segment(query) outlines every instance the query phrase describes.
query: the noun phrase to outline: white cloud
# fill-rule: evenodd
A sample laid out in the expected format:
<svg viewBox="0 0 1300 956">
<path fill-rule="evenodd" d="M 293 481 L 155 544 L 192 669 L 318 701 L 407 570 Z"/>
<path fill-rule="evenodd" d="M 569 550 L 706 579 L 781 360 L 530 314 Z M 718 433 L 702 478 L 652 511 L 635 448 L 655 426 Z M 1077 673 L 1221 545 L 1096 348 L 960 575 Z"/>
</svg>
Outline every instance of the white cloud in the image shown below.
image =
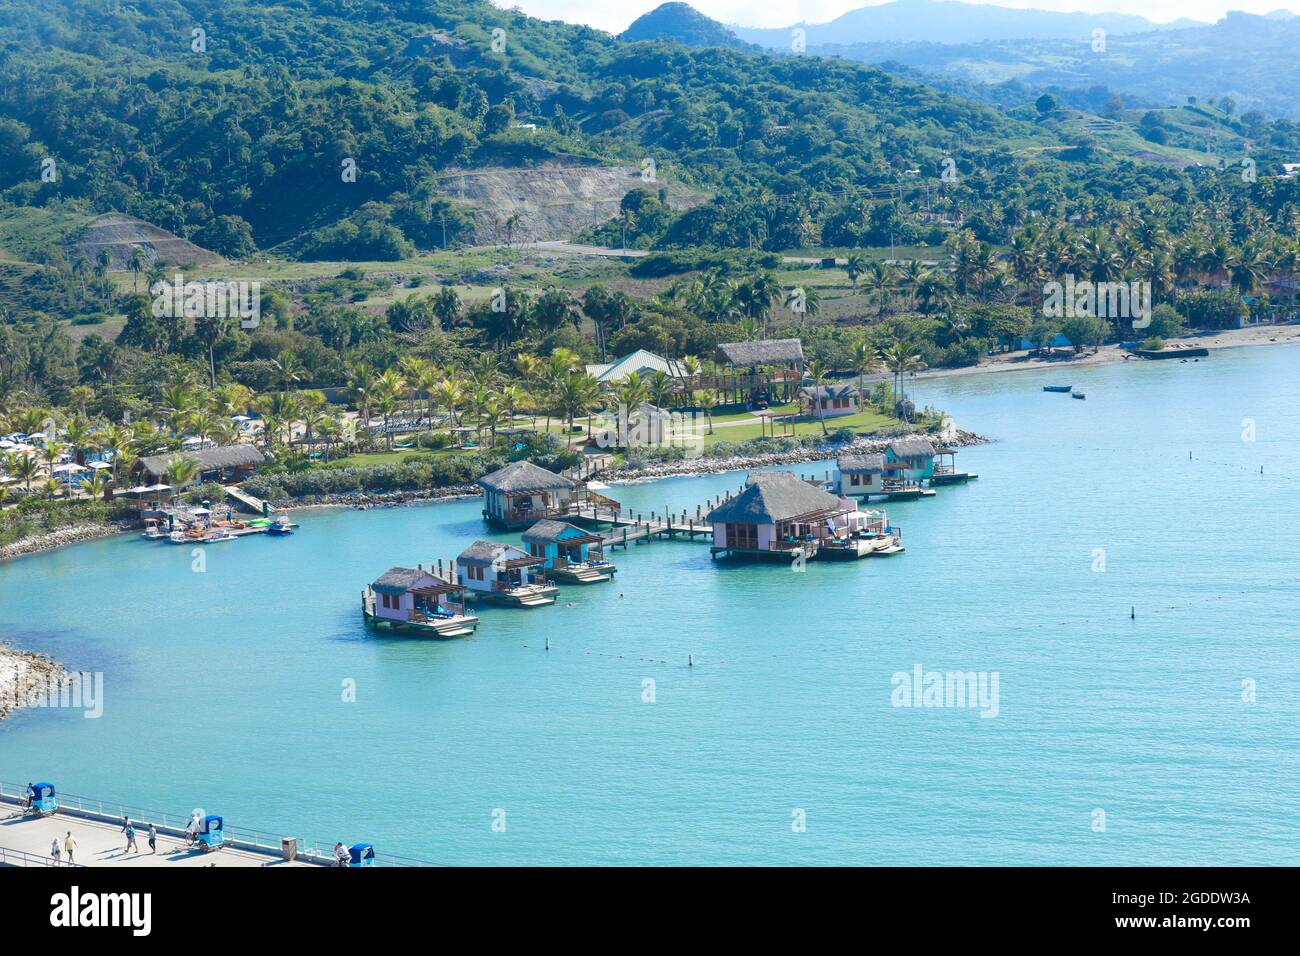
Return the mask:
<svg viewBox="0 0 1300 956">
<path fill-rule="evenodd" d="M 1182 17 L 1210 22 L 1220 19 L 1229 9 L 1261 14 L 1286 7 L 1286 0 L 1000 0 L 996 5 L 1024 9 L 1029 8 L 1060 11 L 1113 12 L 1141 15 L 1153 21 L 1166 22 Z M 763 27 L 779 27 L 799 22 L 820 23 L 829 21 L 849 10 L 878 4 L 861 0 L 768 0 L 760 5 L 748 0 L 687 0 L 700 12 L 724 23 Z M 636 18 L 660 5 L 661 0 L 641 0 L 615 4 L 600 0 L 495 0 L 501 7 L 518 7 L 531 16 L 585 24 L 614 33 L 622 32 Z"/>
</svg>

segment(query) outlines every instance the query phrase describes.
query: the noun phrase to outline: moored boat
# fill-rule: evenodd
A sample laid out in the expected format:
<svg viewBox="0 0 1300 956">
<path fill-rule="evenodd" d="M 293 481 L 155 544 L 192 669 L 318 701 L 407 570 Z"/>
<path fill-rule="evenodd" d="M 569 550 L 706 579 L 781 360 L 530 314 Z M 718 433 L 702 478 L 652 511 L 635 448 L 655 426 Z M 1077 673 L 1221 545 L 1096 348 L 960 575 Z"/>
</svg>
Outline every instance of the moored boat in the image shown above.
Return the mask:
<svg viewBox="0 0 1300 956">
<path fill-rule="evenodd" d="M 1052 393 L 1070 393 L 1072 390 L 1072 386 L 1061 386 L 1047 385 L 1042 387 L 1042 391 Z"/>
</svg>

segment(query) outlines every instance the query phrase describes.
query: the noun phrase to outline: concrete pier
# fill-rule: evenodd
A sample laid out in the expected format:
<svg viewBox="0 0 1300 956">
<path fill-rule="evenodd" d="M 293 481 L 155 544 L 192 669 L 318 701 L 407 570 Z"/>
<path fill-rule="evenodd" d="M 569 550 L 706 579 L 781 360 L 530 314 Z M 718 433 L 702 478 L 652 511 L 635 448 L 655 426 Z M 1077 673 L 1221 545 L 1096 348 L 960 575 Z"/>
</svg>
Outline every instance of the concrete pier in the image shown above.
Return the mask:
<svg viewBox="0 0 1300 956">
<path fill-rule="evenodd" d="M 77 844 L 75 865 L 90 867 L 211 867 L 311 866 L 316 864 L 305 861 L 286 862 L 277 855 L 229 846 L 206 853 L 187 847 L 183 838 L 158 833 L 157 854 L 150 854 L 147 839 L 147 822 L 141 827 L 137 822 L 136 841 L 139 850 L 127 853 L 121 822 L 110 823 L 57 813 L 48 817 L 23 816 L 21 807 L 5 803 L 0 808 L 7 815 L 0 823 L 0 866 L 35 866 L 52 864 L 51 844 L 57 838 L 61 848 L 66 835 L 70 830 Z M 67 856 L 64 852 L 61 865 L 67 867 Z"/>
</svg>

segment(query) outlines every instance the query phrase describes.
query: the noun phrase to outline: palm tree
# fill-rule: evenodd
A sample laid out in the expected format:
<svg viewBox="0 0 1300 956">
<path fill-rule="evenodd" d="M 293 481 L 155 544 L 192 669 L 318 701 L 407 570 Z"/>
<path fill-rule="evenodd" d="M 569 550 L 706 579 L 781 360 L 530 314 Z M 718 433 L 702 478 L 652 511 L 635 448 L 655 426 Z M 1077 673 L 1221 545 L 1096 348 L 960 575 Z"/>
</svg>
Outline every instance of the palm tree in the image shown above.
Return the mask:
<svg viewBox="0 0 1300 956">
<path fill-rule="evenodd" d="M 880 357 L 887 368 L 894 374 L 894 392 L 897 405 L 905 400 L 904 380 L 907 372 L 922 369 L 924 365 L 910 343 L 903 341 L 896 342 L 882 350 Z"/>
<path fill-rule="evenodd" d="M 389 428 L 390 416 L 397 410 L 397 398 L 392 392 L 384 392 L 376 399 L 375 404 L 383 416 L 386 445 L 388 451 L 392 452 L 392 434 Z"/>
<path fill-rule="evenodd" d="M 575 372 L 569 374 L 561 385 L 556 397 L 558 408 L 568 421 L 568 447 L 572 449 L 573 425 L 575 417 L 587 415 L 596 407 L 600 399 L 599 385 L 595 378 L 583 372 Z"/>
<path fill-rule="evenodd" d="M 713 434 L 712 412 L 717 405 L 719 400 L 719 396 L 717 391 L 713 389 L 704 389 L 699 392 L 695 399 L 696 403 L 701 410 L 705 412 L 708 422 L 708 434 Z"/>
<path fill-rule="evenodd" d="M 652 403 L 661 408 L 665 408 L 677 386 L 675 380 L 667 372 L 659 370 L 652 375 L 647 385 Z"/>
<path fill-rule="evenodd" d="M 185 487 L 193 482 L 199 475 L 200 466 L 197 459 L 190 456 L 181 456 L 173 455 L 167 462 L 165 471 L 167 482 L 171 487 L 174 497 L 178 496 Z"/>
<path fill-rule="evenodd" d="M 880 368 L 876 347 L 869 337 L 864 336 L 853 344 L 851 354 L 854 369 L 859 375 L 859 391 L 864 390 L 864 377 Z"/>
<path fill-rule="evenodd" d="M 701 359 L 694 355 L 685 355 L 677 363 L 683 380 L 682 384 L 686 392 L 688 402 L 693 399 L 695 386 L 702 369 Z"/>
<path fill-rule="evenodd" d="M 893 277 L 891 268 L 880 260 L 876 259 L 871 262 L 867 276 L 867 282 L 868 286 L 878 299 L 878 316 L 883 316 L 888 302 L 888 297 L 893 285 Z"/>
<path fill-rule="evenodd" d="M 823 361 L 819 358 L 814 360 L 808 365 L 807 374 L 814 389 L 825 385 L 828 371 Z M 823 435 L 827 435 L 828 431 L 824 416 L 821 400 L 814 400 L 813 405 L 817 417 L 821 423 Z"/>
<path fill-rule="evenodd" d="M 853 292 L 857 293 L 858 281 L 859 277 L 868 269 L 868 257 L 860 252 L 855 252 L 848 255 L 846 266 L 846 272 L 850 280 Z"/>
<path fill-rule="evenodd" d="M 32 481 L 39 475 L 39 466 L 33 455 L 15 454 L 10 456 L 6 465 L 6 471 L 15 478 L 23 482 L 25 489 L 30 493 Z"/>
</svg>

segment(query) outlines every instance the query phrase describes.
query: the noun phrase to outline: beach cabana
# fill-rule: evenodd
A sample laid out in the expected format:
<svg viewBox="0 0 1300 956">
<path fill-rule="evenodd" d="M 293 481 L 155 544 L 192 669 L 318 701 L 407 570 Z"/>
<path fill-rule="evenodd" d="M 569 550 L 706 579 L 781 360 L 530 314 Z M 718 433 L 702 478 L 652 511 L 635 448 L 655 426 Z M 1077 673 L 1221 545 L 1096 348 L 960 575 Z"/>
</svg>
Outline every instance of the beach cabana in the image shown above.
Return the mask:
<svg viewBox="0 0 1300 956">
<path fill-rule="evenodd" d="M 805 386 L 799 390 L 800 402 L 805 415 L 818 419 L 825 419 L 856 414 L 859 410 L 860 397 L 857 387 L 851 384 L 830 384 L 818 386 Z"/>
<path fill-rule="evenodd" d="M 548 578 L 566 583 L 584 584 L 608 581 L 616 570 L 614 565 L 604 559 L 602 538 L 600 534 L 589 532 L 563 521 L 547 519 L 538 522 L 523 533 L 522 538 L 531 556 L 541 558 Z"/>
<path fill-rule="evenodd" d="M 718 358 L 726 366 L 726 375 L 718 387 L 732 395 L 734 401 L 742 400 L 754 407 L 760 407 L 774 399 L 773 392 L 779 390 L 781 400 L 789 400 L 795 387 L 803 378 L 804 357 L 801 341 L 796 338 L 759 341 L 724 343 L 718 345 Z"/>
<path fill-rule="evenodd" d="M 478 618 L 466 613 L 463 587 L 447 581 L 420 568 L 392 567 L 366 589 L 363 595 L 363 611 L 368 624 L 442 639 L 467 635 L 476 630 Z"/>
<path fill-rule="evenodd" d="M 515 546 L 478 539 L 456 558 L 457 581 L 464 588 L 467 599 L 518 607 L 535 607 L 554 603 L 559 588 L 546 584 L 542 558 L 533 556 Z"/>
<path fill-rule="evenodd" d="M 167 476 L 168 465 L 173 457 L 196 460 L 198 466 L 197 482 L 214 481 L 225 483 L 243 481 L 266 459 L 262 452 L 250 444 L 241 443 L 233 445 L 168 453 L 141 458 L 131 473 L 135 478 L 156 481 Z"/>
<path fill-rule="evenodd" d="M 713 526 L 712 556 L 774 557 L 789 560 L 800 553 L 806 558 L 815 556 L 822 540 L 835 536 L 845 517 L 857 511 L 856 506 L 849 500 L 827 492 L 788 471 L 752 473 L 747 480 L 745 488 L 709 513 L 706 520 Z"/>
</svg>

